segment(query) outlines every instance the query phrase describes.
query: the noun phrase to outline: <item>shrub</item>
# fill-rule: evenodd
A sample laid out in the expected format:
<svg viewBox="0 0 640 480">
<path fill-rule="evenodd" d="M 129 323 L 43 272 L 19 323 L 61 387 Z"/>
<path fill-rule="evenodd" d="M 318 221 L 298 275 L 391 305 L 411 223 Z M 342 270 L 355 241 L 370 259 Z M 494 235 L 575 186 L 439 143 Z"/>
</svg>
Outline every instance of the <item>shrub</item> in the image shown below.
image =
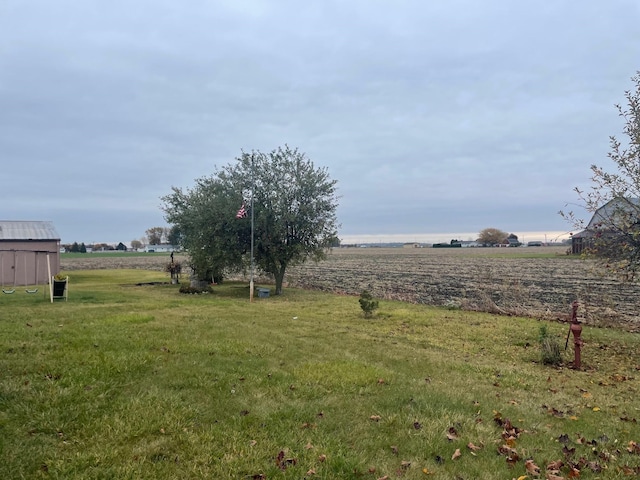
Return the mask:
<svg viewBox="0 0 640 480">
<path fill-rule="evenodd" d="M 371 318 L 373 315 L 375 310 L 378 308 L 379 304 L 377 300 L 375 300 L 369 292 L 365 290 L 361 294 L 359 300 L 360 306 L 364 313 L 364 318 Z"/>
<path fill-rule="evenodd" d="M 550 336 L 546 325 L 541 325 L 539 332 L 539 340 L 541 352 L 541 360 L 544 365 L 558 365 L 562 363 L 562 355 L 559 343 L 556 338 Z"/>
<path fill-rule="evenodd" d="M 202 288 L 193 287 L 189 285 L 184 284 L 180 286 L 179 292 L 185 294 L 194 294 L 211 293 L 213 292 L 212 288 L 208 285 Z"/>
</svg>

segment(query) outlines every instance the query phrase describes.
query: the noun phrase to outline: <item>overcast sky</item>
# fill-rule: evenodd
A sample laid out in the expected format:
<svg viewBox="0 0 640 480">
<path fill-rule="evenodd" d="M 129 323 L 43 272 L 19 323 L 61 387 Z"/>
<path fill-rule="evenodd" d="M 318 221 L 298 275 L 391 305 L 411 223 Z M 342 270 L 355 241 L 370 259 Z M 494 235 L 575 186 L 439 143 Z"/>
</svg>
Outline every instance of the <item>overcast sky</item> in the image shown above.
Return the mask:
<svg viewBox="0 0 640 480">
<path fill-rule="evenodd" d="M 577 201 L 573 186 L 588 186 L 591 163 L 608 166 L 609 135 L 624 137 L 615 104 L 624 102 L 624 91 L 633 88 L 631 78 L 640 68 L 640 3 L 636 0 L 536 0 L 523 3 L 511 0 L 306 0 L 238 0 L 218 1 L 110 0 L 0 0 L 0 220 L 52 220 L 64 242 L 126 242 L 143 237 L 147 228 L 165 225 L 160 198 L 174 186 L 187 187 L 248 150 L 268 151 L 286 143 L 299 149 L 338 181 L 340 236 L 344 241 L 372 240 L 441 241 L 436 234 L 461 232 L 474 237 L 482 228 L 493 227 L 532 238 L 534 232 L 556 235 L 571 228 L 556 212 Z"/>
</svg>

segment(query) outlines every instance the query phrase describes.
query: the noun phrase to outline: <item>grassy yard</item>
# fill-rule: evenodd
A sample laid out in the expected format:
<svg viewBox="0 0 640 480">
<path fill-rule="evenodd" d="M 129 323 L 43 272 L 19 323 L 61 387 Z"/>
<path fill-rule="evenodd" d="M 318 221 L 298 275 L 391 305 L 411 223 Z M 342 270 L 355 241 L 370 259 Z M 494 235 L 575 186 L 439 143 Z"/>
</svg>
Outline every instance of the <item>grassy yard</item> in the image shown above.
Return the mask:
<svg viewBox="0 0 640 480">
<path fill-rule="evenodd" d="M 51 304 L 40 294 L 19 293 L 0 297 L 0 478 L 183 479 L 197 478 L 234 479 L 429 479 L 594 478 L 627 478 L 640 473 L 640 401 L 640 336 L 615 330 L 584 328 L 583 370 L 541 365 L 538 338 L 542 324 L 563 348 L 568 325 L 383 301 L 374 319 L 364 319 L 356 297 L 290 289 L 280 297 L 260 298 L 249 304 L 247 285 L 230 283 L 215 288 L 213 295 L 179 295 L 177 286 L 135 284 L 168 280 L 166 274 L 141 270 L 71 271 L 69 301 Z M 564 360 L 572 358 L 571 344 Z"/>
</svg>

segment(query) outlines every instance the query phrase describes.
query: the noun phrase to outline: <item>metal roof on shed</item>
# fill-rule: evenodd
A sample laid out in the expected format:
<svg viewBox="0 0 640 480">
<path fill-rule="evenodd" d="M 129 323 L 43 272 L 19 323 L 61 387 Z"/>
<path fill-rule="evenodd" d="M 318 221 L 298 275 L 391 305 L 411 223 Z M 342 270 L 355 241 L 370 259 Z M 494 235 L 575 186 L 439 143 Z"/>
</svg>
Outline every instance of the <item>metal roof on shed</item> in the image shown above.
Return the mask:
<svg viewBox="0 0 640 480">
<path fill-rule="evenodd" d="M 61 240 L 52 222 L 46 221 L 0 221 L 0 240 Z"/>
</svg>

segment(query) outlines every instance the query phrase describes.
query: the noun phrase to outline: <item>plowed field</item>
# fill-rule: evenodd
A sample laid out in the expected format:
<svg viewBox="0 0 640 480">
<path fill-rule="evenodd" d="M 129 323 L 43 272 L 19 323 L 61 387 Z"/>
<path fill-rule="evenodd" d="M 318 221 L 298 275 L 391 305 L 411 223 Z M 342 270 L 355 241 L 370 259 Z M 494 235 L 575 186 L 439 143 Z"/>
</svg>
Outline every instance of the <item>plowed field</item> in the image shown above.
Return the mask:
<svg viewBox="0 0 640 480">
<path fill-rule="evenodd" d="M 356 295 L 366 289 L 376 297 L 455 308 L 546 318 L 566 319 L 571 313 L 571 302 L 577 299 L 580 303 L 579 315 L 583 321 L 591 324 L 624 326 L 633 330 L 640 328 L 638 313 L 640 286 L 624 284 L 615 280 L 602 278 L 593 270 L 593 263 L 565 255 L 566 247 L 531 247 L 527 248 L 397 249 L 358 248 L 333 250 L 327 261 L 316 264 L 311 263 L 291 269 L 288 279 L 290 285 Z"/>
</svg>

